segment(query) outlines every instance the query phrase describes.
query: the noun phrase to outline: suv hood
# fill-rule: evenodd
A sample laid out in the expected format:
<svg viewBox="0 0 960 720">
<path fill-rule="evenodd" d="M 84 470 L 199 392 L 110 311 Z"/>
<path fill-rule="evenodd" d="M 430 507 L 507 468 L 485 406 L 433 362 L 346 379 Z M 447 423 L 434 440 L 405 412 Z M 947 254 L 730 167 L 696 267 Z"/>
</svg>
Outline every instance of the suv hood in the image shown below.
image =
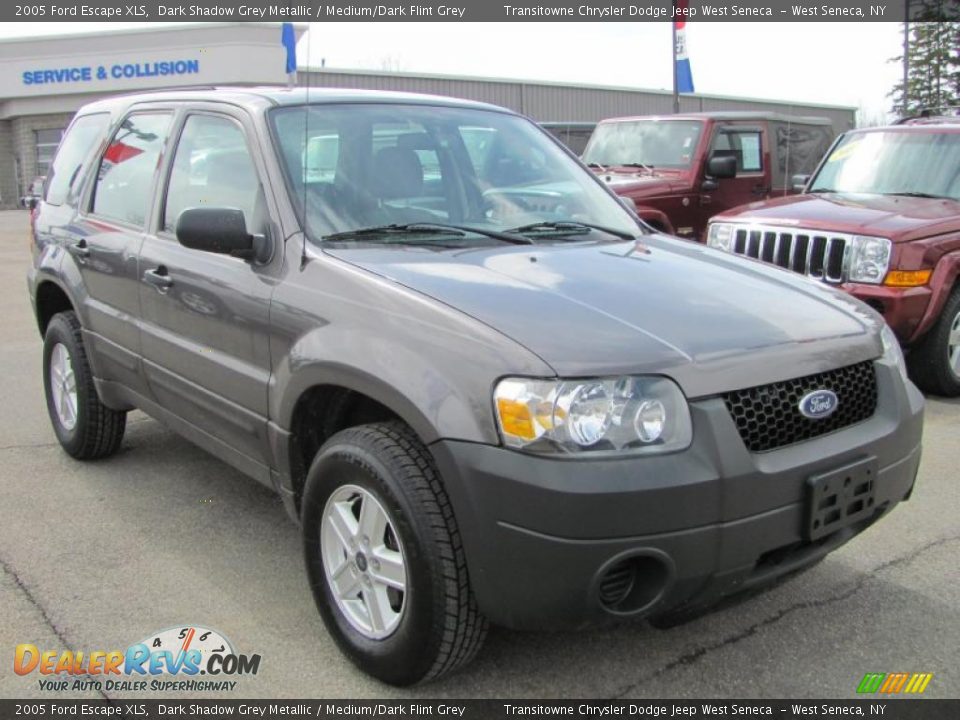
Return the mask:
<svg viewBox="0 0 960 720">
<path fill-rule="evenodd" d="M 714 217 L 711 221 L 757 222 L 765 224 L 886 237 L 895 242 L 905 242 L 946 233 L 960 231 L 960 202 L 952 200 L 893 196 L 836 193 L 832 194 L 807 194 L 748 204 Z"/>
<path fill-rule="evenodd" d="M 691 397 L 818 372 L 880 355 L 877 314 L 852 297 L 791 273 L 716 251 L 704 246 L 659 236 L 647 236 L 649 245 L 631 242 L 502 247 L 455 251 L 418 248 L 373 248 L 325 249 L 326 253 L 430 297 L 487 324 L 537 354 L 561 376 L 651 372 L 671 374 Z"/>
</svg>

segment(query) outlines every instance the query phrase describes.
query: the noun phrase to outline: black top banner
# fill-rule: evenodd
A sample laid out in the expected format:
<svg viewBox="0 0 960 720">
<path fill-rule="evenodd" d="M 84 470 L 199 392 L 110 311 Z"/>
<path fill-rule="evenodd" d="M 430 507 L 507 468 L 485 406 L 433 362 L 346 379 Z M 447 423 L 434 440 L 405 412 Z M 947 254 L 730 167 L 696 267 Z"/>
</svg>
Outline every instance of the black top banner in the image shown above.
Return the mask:
<svg viewBox="0 0 960 720">
<path fill-rule="evenodd" d="M 32 2 L 3 5 L 0 9 L 0 20 L 9 21 L 275 21 L 308 22 L 365 21 L 437 21 L 458 22 L 549 21 L 636 22 L 680 20 L 698 22 L 752 21 L 769 22 L 901 22 L 909 15 L 911 21 L 939 21 L 960 19 L 960 2 L 956 0 L 691 0 L 679 15 L 672 0 L 593 0 L 589 2 L 532 2 L 528 0 L 460 0 L 376 3 L 364 0 L 305 3 L 252 0 L 239 3 L 222 0 L 192 0 L 188 2 L 142 2 L 122 0 L 37 0 Z"/>
<path fill-rule="evenodd" d="M 476 720 L 522 718 L 588 718 L 592 720 L 619 718 L 642 720 L 686 720 L 692 718 L 872 718 L 879 720 L 952 720 L 960 716 L 960 700 L 893 700 L 878 698 L 864 701 L 836 700 L 633 700 L 431 700 L 107 700 L 0 700 L 0 716 L 5 720 L 20 718 L 47 720 L 55 718 L 122 718 L 126 720 L 167 720 L 171 718 L 258 718 L 266 720 L 320 718 L 444 718 Z"/>
</svg>

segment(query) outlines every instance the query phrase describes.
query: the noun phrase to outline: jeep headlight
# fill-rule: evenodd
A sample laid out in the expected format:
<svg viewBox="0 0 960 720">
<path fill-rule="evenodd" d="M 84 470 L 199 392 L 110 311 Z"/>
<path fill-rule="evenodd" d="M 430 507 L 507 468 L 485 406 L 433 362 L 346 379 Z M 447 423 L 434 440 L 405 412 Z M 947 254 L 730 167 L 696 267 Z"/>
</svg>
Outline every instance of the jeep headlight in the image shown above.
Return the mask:
<svg viewBox="0 0 960 720">
<path fill-rule="evenodd" d="M 662 453 L 688 448 L 692 438 L 692 426 L 687 402 L 677 384 L 665 378 L 649 376 L 567 380 L 545 380 L 522 378 L 508 378 L 499 382 L 494 391 L 494 401 L 499 429 L 506 446 L 541 453 Z"/>
<path fill-rule="evenodd" d="M 711 247 L 726 252 L 733 252 L 734 246 L 734 225 L 727 223 L 721 223 L 711 223 L 709 227 L 707 244 Z"/>
<path fill-rule="evenodd" d="M 879 284 L 883 282 L 889 267 L 892 245 L 890 240 L 886 238 L 863 236 L 853 236 L 850 252 L 848 280 L 852 282 Z"/>
<path fill-rule="evenodd" d="M 883 346 L 883 355 L 882 360 L 896 367 L 905 383 L 907 382 L 908 378 L 907 370 L 904 356 L 900 345 L 895 335 L 889 326 L 885 324 L 881 332 L 881 338 Z"/>
</svg>

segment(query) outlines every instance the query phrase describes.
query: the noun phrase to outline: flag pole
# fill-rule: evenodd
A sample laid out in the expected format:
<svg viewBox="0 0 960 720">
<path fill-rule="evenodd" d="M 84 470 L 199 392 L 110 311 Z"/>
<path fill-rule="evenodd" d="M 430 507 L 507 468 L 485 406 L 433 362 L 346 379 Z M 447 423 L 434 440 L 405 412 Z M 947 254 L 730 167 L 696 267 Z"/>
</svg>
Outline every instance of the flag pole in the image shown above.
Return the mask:
<svg viewBox="0 0 960 720">
<path fill-rule="evenodd" d="M 671 21 L 672 35 L 672 52 L 673 84 L 673 114 L 679 114 L 680 110 L 678 83 L 677 54 L 677 30 L 676 19 Z"/>
</svg>

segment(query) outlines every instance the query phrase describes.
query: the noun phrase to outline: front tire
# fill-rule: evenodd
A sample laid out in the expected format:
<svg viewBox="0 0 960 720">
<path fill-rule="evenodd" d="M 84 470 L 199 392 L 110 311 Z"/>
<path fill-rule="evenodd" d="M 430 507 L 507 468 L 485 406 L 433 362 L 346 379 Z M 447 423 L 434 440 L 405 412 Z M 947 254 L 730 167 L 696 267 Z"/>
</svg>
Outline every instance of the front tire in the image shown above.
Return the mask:
<svg viewBox="0 0 960 720">
<path fill-rule="evenodd" d="M 116 452 L 120 445 L 125 431 L 126 413 L 109 409 L 101 403 L 93 379 L 82 338 L 81 325 L 73 311 L 57 313 L 49 322 L 44 336 L 43 363 L 44 386 L 48 413 L 58 440 L 66 452 L 76 459 L 87 460 L 106 457 Z"/>
<path fill-rule="evenodd" d="M 948 397 L 960 397 L 960 285 L 952 291 L 937 321 L 908 356 L 908 363 L 911 377 L 918 386 L 926 392 Z"/>
<path fill-rule="evenodd" d="M 305 556 L 309 579 L 319 611 L 338 646 L 359 668 L 388 684 L 404 686 L 441 677 L 473 659 L 485 638 L 487 625 L 470 590 L 465 559 L 453 512 L 428 451 L 410 429 L 399 423 L 378 423 L 347 429 L 331 437 L 321 449 L 308 471 L 302 509 Z"/>
</svg>

